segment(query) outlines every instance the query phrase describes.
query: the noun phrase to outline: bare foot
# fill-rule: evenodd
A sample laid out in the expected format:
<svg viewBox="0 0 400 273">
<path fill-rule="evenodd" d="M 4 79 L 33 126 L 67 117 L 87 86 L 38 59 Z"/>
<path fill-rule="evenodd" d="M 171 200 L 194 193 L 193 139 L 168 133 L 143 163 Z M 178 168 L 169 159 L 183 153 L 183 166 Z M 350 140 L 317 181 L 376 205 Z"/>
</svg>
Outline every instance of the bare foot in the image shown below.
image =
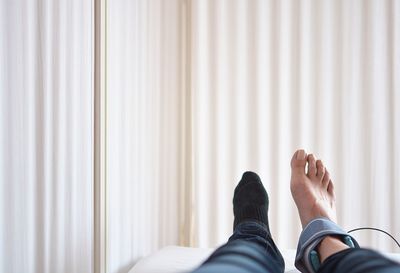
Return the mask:
<svg viewBox="0 0 400 273">
<path fill-rule="evenodd" d="M 330 179 L 330 174 L 325 168 L 321 160 L 316 160 L 312 154 L 307 155 L 304 150 L 299 150 L 294 153 L 291 162 L 292 173 L 291 176 L 291 189 L 292 195 L 297 207 L 303 228 L 312 220 L 319 217 L 326 217 L 336 223 L 336 218 L 335 195 L 332 181 Z"/>
</svg>

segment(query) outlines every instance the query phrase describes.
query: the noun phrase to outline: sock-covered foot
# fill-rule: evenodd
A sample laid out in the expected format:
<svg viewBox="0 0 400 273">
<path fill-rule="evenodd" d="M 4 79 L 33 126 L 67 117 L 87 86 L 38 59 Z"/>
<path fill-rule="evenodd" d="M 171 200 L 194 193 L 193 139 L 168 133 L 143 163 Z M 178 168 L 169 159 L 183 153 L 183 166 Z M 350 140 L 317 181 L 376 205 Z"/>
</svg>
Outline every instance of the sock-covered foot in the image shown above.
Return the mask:
<svg viewBox="0 0 400 273">
<path fill-rule="evenodd" d="M 259 177 L 256 173 L 252 172 L 245 172 L 242 177 L 241 181 L 239 183 L 236 187 L 234 193 L 233 201 L 234 219 L 234 230 L 237 225 L 245 221 L 255 221 L 262 224 L 269 232 L 268 215 L 268 210 L 269 202 L 268 195 Z"/>
<path fill-rule="evenodd" d="M 335 196 L 332 182 L 329 173 L 325 168 L 321 160 L 316 161 L 314 156 L 311 154 L 307 156 L 304 150 L 299 150 L 295 152 L 291 161 L 291 167 L 292 171 L 291 176 L 291 184 L 290 184 L 292 195 L 297 207 L 303 228 L 312 220 L 319 217 L 325 217 L 336 223 L 336 217 Z M 306 170 L 306 164 L 307 166 L 307 173 Z"/>
</svg>

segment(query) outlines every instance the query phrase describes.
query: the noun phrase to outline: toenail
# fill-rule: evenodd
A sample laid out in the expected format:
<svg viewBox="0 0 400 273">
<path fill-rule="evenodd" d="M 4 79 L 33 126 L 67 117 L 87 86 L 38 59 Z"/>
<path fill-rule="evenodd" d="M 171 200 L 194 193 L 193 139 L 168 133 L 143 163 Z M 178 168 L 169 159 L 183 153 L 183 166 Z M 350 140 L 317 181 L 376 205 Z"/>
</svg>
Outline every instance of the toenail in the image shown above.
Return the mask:
<svg viewBox="0 0 400 273">
<path fill-rule="evenodd" d="M 304 152 L 302 151 L 298 151 L 297 154 L 297 159 L 304 159 Z"/>
</svg>

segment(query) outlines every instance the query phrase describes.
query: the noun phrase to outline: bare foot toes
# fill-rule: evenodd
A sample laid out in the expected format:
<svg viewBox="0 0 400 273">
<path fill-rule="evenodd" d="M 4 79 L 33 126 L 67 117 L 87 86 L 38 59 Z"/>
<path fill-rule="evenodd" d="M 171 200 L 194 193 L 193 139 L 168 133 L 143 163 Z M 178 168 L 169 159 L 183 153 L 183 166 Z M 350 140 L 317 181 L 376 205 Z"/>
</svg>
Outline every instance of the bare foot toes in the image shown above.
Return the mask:
<svg viewBox="0 0 400 273">
<path fill-rule="evenodd" d="M 336 216 L 335 197 L 333 185 L 329 173 L 326 169 L 321 160 L 316 160 L 313 154 L 308 155 L 302 150 L 297 150 L 293 156 L 291 163 L 292 174 L 291 175 L 291 189 L 292 195 L 298 209 L 303 228 L 312 220 L 319 217 L 325 217 L 335 222 L 336 222 Z"/>
</svg>

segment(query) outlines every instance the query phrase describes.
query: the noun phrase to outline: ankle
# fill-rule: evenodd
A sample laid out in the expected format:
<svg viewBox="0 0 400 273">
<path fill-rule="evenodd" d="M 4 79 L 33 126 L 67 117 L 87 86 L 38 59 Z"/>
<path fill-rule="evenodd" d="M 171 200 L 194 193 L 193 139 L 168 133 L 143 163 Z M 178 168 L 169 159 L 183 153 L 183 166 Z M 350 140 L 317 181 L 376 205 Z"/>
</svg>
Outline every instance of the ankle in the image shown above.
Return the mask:
<svg viewBox="0 0 400 273">
<path fill-rule="evenodd" d="M 317 249 L 320 258 L 320 262 L 323 263 L 327 258 L 336 253 L 344 250 L 349 248 L 349 246 L 342 242 L 339 238 L 332 236 L 326 236 L 321 242 L 318 246 Z"/>
</svg>

